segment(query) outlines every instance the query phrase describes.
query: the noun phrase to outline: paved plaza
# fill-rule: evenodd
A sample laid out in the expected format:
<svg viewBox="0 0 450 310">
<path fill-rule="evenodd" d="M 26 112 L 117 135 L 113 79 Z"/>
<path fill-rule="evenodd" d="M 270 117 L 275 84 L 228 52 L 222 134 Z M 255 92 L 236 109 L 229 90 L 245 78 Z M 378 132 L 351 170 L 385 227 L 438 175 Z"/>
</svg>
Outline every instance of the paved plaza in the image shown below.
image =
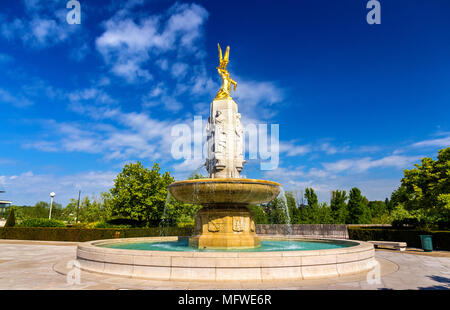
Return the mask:
<svg viewBox="0 0 450 310">
<path fill-rule="evenodd" d="M 157 281 L 142 279 L 136 279 L 83 272 L 79 273 L 79 282 L 77 283 L 76 270 L 73 266 L 76 255 L 76 243 L 0 240 L 0 290 L 47 289 L 55 290 L 62 289 L 105 289 L 109 290 L 126 289 L 242 289 L 346 289 L 392 289 L 396 290 L 413 289 L 450 289 L 450 252 L 440 252 L 424 253 L 416 249 L 410 249 L 406 252 L 383 250 L 376 250 L 376 258 L 380 264 L 380 270 L 381 278 L 379 283 L 373 279 L 368 282 L 366 274 L 331 279 L 272 282 L 226 282 L 222 283 Z"/>
</svg>

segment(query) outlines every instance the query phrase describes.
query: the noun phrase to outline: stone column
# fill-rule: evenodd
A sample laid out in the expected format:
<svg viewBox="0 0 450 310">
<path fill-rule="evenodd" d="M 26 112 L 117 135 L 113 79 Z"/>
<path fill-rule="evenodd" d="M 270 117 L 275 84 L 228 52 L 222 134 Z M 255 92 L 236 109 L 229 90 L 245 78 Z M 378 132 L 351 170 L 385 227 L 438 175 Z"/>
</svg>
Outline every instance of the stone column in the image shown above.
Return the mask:
<svg viewBox="0 0 450 310">
<path fill-rule="evenodd" d="M 206 166 L 211 178 L 240 178 L 240 173 L 243 167 L 244 162 L 243 149 L 244 138 L 243 133 L 243 128 L 240 120 L 241 116 L 238 112 L 238 108 L 236 103 L 232 98 L 214 100 L 211 104 L 210 116 L 208 120 L 207 133 L 208 157 L 206 161 Z"/>
</svg>

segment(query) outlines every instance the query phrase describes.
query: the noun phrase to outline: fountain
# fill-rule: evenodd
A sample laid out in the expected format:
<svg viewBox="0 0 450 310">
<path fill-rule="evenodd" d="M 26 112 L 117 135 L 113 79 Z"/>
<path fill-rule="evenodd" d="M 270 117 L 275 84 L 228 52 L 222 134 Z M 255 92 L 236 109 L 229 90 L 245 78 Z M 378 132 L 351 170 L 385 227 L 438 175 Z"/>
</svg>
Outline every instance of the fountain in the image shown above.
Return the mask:
<svg viewBox="0 0 450 310">
<path fill-rule="evenodd" d="M 217 70 L 222 79 L 222 85 L 211 105 L 207 126 L 207 138 L 208 154 L 205 165 L 211 178 L 178 181 L 170 184 L 168 189 L 171 195 L 181 202 L 203 205 L 195 219 L 195 235 L 187 239 L 179 237 L 125 238 L 87 242 L 78 246 L 77 257 L 83 270 L 142 278 L 169 280 L 209 281 L 250 280 L 264 281 L 271 280 L 297 280 L 328 277 L 335 277 L 367 271 L 375 266 L 374 251 L 373 245 L 365 242 L 346 240 L 329 240 L 307 239 L 297 236 L 257 236 L 254 220 L 247 206 L 268 202 L 277 197 L 281 189 L 281 185 L 273 181 L 240 178 L 240 174 L 245 162 L 243 152 L 243 131 L 237 105 L 231 96 L 232 85 L 236 89 L 237 83 L 231 79 L 227 67 L 229 60 L 229 46 L 223 56 L 219 45 L 219 66 Z"/>
</svg>

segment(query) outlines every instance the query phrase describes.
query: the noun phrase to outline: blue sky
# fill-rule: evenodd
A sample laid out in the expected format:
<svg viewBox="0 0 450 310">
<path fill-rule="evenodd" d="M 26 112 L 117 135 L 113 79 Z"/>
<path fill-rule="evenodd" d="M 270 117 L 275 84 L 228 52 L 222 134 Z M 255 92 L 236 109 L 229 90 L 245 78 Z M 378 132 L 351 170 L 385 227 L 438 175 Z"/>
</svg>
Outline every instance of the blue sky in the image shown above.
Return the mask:
<svg viewBox="0 0 450 310">
<path fill-rule="evenodd" d="M 0 187 L 8 192 L 1 195 L 17 204 L 32 204 L 40 200 L 48 200 L 50 191 L 56 192 L 56 201 L 66 204 L 81 189 L 84 195 L 97 195 L 111 187 L 115 176 L 127 162 L 142 161 L 148 168 L 156 161 L 178 179 L 185 178 L 202 163 L 197 160 L 174 160 L 171 155 L 171 127 L 184 122 L 191 127 L 195 114 L 207 119 L 209 105 L 221 83 L 217 72 L 217 43 L 231 46 L 229 70 L 238 87 L 234 96 L 245 123 L 280 124 L 280 163 L 278 169 L 262 172 L 257 161 L 251 161 L 243 168 L 246 177 L 263 178 L 281 182 L 285 190 L 299 190 L 313 186 L 322 201 L 328 201 L 332 190 L 359 187 L 369 199 L 384 199 L 397 187 L 405 169 L 410 168 L 424 156 L 435 157 L 439 149 L 450 146 L 450 2 L 443 0 L 422 1 L 414 0 L 381 1 L 381 25 L 370 25 L 366 22 L 367 0 L 315 1 L 215 1 L 179 2 L 156 0 L 105 1 L 81 0 L 81 25 L 69 25 L 66 21 L 66 0 L 22 0 L 0 2 L 0 68 L 3 74 L 0 80 Z"/>
</svg>

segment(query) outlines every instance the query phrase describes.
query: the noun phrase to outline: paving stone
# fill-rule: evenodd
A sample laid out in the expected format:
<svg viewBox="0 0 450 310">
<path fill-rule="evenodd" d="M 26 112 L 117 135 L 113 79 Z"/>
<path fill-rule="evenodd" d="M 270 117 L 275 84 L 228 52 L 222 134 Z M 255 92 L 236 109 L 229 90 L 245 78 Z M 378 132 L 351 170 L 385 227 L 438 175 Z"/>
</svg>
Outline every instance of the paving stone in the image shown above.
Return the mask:
<svg viewBox="0 0 450 310">
<path fill-rule="evenodd" d="M 450 259 L 445 252 L 440 252 L 438 257 L 434 257 L 430 254 L 424 255 L 394 251 L 376 251 L 376 257 L 381 263 L 381 284 L 368 284 L 366 275 L 356 275 L 331 279 L 266 282 L 217 282 L 161 281 L 110 276 L 85 272 L 81 272 L 80 284 L 68 284 L 66 275 L 56 272 L 58 266 L 66 266 L 69 261 L 76 258 L 76 245 L 33 244 L 33 242 L 8 244 L 0 242 L 0 289 L 4 290 L 39 289 L 61 289 L 80 290 L 103 289 L 107 290 L 126 289 L 146 289 L 150 290 L 165 289 L 183 290 L 188 289 L 285 289 L 329 289 L 333 290 L 340 289 L 393 289 L 397 290 L 410 289 L 450 289 Z M 71 268 L 62 268 L 63 271 L 68 272 Z"/>
</svg>

